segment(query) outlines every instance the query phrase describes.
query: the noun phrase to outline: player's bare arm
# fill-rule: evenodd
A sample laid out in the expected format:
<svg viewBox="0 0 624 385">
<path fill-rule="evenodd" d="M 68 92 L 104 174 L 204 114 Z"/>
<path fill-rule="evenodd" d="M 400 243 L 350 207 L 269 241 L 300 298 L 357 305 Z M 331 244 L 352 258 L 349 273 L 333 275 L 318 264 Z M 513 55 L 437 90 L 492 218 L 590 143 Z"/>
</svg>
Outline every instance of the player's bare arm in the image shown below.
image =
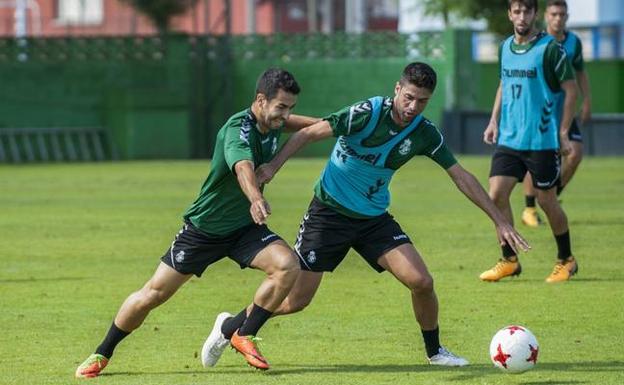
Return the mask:
<svg viewBox="0 0 624 385">
<path fill-rule="evenodd" d="M 580 118 L 581 124 L 584 125 L 591 119 L 591 90 L 589 82 L 589 78 L 586 71 L 577 71 L 576 74 L 579 87 L 583 100 L 581 109 Z"/>
<path fill-rule="evenodd" d="M 494 103 L 490 120 L 483 135 L 483 139 L 485 143 L 490 145 L 495 144 L 497 139 L 498 133 L 498 122 L 500 114 L 501 106 L 502 93 L 501 86 L 500 82 L 497 90 Z"/>
<path fill-rule="evenodd" d="M 286 121 L 284 128 L 284 132 L 295 132 L 312 125 L 322 120 L 314 117 L 305 116 L 301 115 L 291 114 Z"/>
<path fill-rule="evenodd" d="M 560 150 L 562 155 L 567 155 L 570 151 L 570 146 L 568 135 L 569 128 L 571 127 L 574 116 L 577 96 L 577 88 L 575 80 L 568 80 L 560 84 L 565 93 L 565 97 L 559 131 L 560 135 Z"/>
<path fill-rule="evenodd" d="M 447 172 L 462 193 L 487 214 L 491 218 L 495 225 L 499 241 L 501 245 L 507 244 L 517 253 L 520 249 L 524 251 L 529 251 L 530 247 L 526 240 L 518 233 L 500 211 L 494 204 L 476 178 L 459 164 L 456 164 L 447 169 Z"/>
<path fill-rule="evenodd" d="M 256 171 L 256 178 L 259 184 L 268 183 L 290 157 L 307 144 L 313 142 L 321 140 L 332 136 L 333 132 L 329 122 L 322 120 L 310 126 L 304 128 L 293 134 L 272 160 L 268 163 L 261 165 Z"/>
<path fill-rule="evenodd" d="M 255 223 L 260 224 L 265 224 L 267 219 L 271 212 L 268 202 L 264 199 L 263 195 L 258 186 L 254 172 L 254 166 L 252 162 L 248 160 L 244 160 L 236 163 L 234 167 L 237 177 L 239 183 L 243 192 L 250 202 L 250 213 Z"/>
</svg>

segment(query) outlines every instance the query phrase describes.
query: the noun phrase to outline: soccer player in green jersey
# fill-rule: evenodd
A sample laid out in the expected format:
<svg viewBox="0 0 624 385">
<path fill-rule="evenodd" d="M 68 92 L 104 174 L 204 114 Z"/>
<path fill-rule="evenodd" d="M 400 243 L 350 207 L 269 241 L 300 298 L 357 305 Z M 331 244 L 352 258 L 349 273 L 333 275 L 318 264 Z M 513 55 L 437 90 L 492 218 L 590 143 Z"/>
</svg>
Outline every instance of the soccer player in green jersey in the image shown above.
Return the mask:
<svg viewBox="0 0 624 385">
<path fill-rule="evenodd" d="M 299 149 L 308 143 L 333 136 L 338 138 L 326 167 L 315 189 L 314 197 L 302 221 L 294 248 L 298 255 L 302 270 L 293 289 L 275 314 L 287 314 L 299 311 L 308 305 L 317 291 L 324 273 L 333 271 L 341 262 L 351 248 L 358 252 L 372 268 L 379 272 L 388 271 L 410 290 L 415 317 L 421 329 L 429 362 L 434 365 L 455 366 L 467 365 L 469 361 L 450 352 L 439 344 L 438 303 L 431 276 L 422 258 L 400 226 L 387 211 L 389 200 L 388 186 L 395 171 L 415 156 L 427 156 L 442 167 L 461 191 L 490 217 L 495 225 L 499 243 L 526 250 L 528 246 L 490 199 L 477 180 L 460 165 L 446 145 L 442 136 L 434 124 L 421 116 L 436 86 L 436 72 L 426 63 L 411 63 L 404 70 L 394 89 L 394 97 L 375 97 L 353 104 L 294 134 L 271 162 L 261 166 L 257 172 L 259 182 L 269 181 L 288 159 Z M 231 328 L 237 327 L 231 319 Z"/>
<path fill-rule="evenodd" d="M 260 369 L 268 369 L 269 365 L 257 349 L 254 340 L 257 333 L 286 296 L 296 279 L 299 269 L 296 256 L 287 244 L 267 227 L 266 222 L 271 210 L 255 177 L 255 168 L 271 160 L 276 153 L 279 136 L 282 130 L 298 129 L 316 120 L 291 115 L 300 89 L 294 77 L 286 71 L 279 69 L 269 69 L 259 77 L 256 88 L 256 95 L 251 107 L 233 115 L 218 132 L 210 172 L 201 189 L 198 197 L 184 215 L 184 224 L 173 240 L 169 249 L 163 256 L 154 274 L 141 289 L 131 294 L 121 306 L 105 338 L 92 355 L 76 369 L 76 377 L 96 377 L 108 363 L 117 344 L 131 332 L 140 326 L 151 310 L 165 302 L 186 282 L 194 275 L 199 277 L 208 266 L 227 256 L 244 268 L 249 267 L 263 271 L 268 275 L 256 291 L 249 313 L 237 316 L 240 326 L 223 334 L 212 351 L 202 351 L 205 364 L 210 364 L 210 355 L 217 351 L 221 352 L 229 343 L 246 358 L 249 364 Z M 221 313 L 220 319 L 227 319 L 231 314 Z"/>
<path fill-rule="evenodd" d="M 535 29 L 534 24 L 537 13 L 537 0 L 508 0 L 508 16 L 514 27 L 514 33 L 501 44 L 500 55 L 500 83 L 496 94 L 490 121 L 483 135 L 484 142 L 497 145 L 492 160 L 489 182 L 491 198 L 511 222 L 513 220 L 509 199 L 514 186 L 524 178 L 527 172 L 531 173 L 533 185 L 536 189 L 538 202 L 546 214 L 557 245 L 558 253 L 553 271 L 545 280 L 550 283 L 561 282 L 569 279 L 578 271 L 577 263 L 572 253 L 567 216 L 558 202 L 556 191 L 561 176 L 560 155 L 566 155 L 571 151 L 568 133 L 572 123 L 576 98 L 576 87 L 573 70 L 562 46 L 550 35 Z M 482 281 L 495 281 L 521 273 L 521 266 L 515 251 L 504 244 L 502 248 L 502 257 L 495 266 L 479 275 Z"/>
<path fill-rule="evenodd" d="M 547 0 L 544 16 L 547 28 L 547 32 L 551 35 L 563 46 L 575 72 L 577 81 L 583 100 L 579 118 L 580 126 L 584 126 L 591 119 L 591 92 L 588 75 L 584 68 L 584 64 L 581 39 L 571 31 L 566 30 L 566 23 L 569 16 L 567 2 L 563 0 Z M 560 182 L 557 188 L 557 195 L 560 195 L 564 187 L 569 183 L 576 171 L 583 157 L 583 139 L 581 131 L 576 119 L 574 119 L 568 133 L 570 144 L 570 152 L 562 160 L 562 168 Z M 542 222 L 536 209 L 535 200 L 536 193 L 533 187 L 531 177 L 528 173 L 523 183 L 526 206 L 522 213 L 522 222 L 531 227 L 536 227 Z"/>
</svg>

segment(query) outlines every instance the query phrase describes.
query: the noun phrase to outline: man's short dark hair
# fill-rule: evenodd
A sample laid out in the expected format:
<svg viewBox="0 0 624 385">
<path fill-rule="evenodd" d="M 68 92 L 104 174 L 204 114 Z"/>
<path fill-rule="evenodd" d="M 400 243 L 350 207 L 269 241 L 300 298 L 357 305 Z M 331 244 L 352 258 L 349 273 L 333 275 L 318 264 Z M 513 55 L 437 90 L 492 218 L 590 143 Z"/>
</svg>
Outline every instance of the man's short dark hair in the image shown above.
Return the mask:
<svg viewBox="0 0 624 385">
<path fill-rule="evenodd" d="M 432 92 L 435 90 L 437 79 L 436 73 L 430 65 L 420 62 L 414 62 L 407 65 L 403 71 L 400 81 L 402 85 L 409 83 L 421 88 L 425 88 Z"/>
<path fill-rule="evenodd" d="M 561 6 L 566 8 L 567 9 L 568 7 L 567 2 L 564 0 L 548 0 L 546 4 L 546 8 L 547 8 L 551 6 Z"/>
<path fill-rule="evenodd" d="M 519 3 L 520 5 L 524 5 L 526 8 L 531 9 L 537 11 L 538 7 L 537 0 L 508 0 L 508 9 L 511 10 L 512 5 L 515 3 Z"/>
<path fill-rule="evenodd" d="M 259 77 L 256 84 L 256 94 L 264 94 L 267 98 L 269 100 L 273 99 L 277 94 L 280 89 L 286 92 L 296 95 L 300 93 L 300 88 L 293 75 L 287 71 L 279 68 L 269 68 L 263 73 Z"/>
</svg>

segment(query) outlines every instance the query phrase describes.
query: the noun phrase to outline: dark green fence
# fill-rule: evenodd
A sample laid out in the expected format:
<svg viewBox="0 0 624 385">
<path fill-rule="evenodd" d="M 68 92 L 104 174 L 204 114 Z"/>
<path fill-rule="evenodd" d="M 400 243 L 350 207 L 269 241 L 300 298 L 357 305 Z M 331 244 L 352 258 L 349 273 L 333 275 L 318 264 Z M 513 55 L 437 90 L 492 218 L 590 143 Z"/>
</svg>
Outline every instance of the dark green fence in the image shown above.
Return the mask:
<svg viewBox="0 0 624 385">
<path fill-rule="evenodd" d="M 260 36 L 195 36 L 177 35 L 165 37 L 0 39 L 0 155 L 4 154 L 3 162 L 21 160 L 45 160 L 23 136 L 11 134 L 20 129 L 54 130 L 81 131 L 96 127 L 105 158 L 117 157 L 126 159 L 210 157 L 216 132 L 230 115 L 249 106 L 253 97 L 256 77 L 267 67 L 280 66 L 294 73 L 303 89 L 295 113 L 322 116 L 354 102 L 375 95 L 390 95 L 403 67 L 410 61 L 419 60 L 429 62 L 438 72 L 438 86 L 425 115 L 439 124 L 444 110 L 490 109 L 497 81 L 494 64 L 476 64 L 471 59 L 471 34 L 467 31 L 450 31 L 443 33 L 426 33 L 403 35 L 394 33 L 313 35 L 300 34 Z M 594 92 L 595 111 L 624 112 L 623 92 L 623 62 L 586 64 L 595 88 L 600 84 L 600 92 Z M 325 155 L 329 143 L 307 148 L 303 155 Z M 44 141 L 48 155 L 54 153 L 50 140 Z M 92 159 L 98 159 L 90 143 Z M 58 160 L 73 159 L 67 153 Z"/>
</svg>

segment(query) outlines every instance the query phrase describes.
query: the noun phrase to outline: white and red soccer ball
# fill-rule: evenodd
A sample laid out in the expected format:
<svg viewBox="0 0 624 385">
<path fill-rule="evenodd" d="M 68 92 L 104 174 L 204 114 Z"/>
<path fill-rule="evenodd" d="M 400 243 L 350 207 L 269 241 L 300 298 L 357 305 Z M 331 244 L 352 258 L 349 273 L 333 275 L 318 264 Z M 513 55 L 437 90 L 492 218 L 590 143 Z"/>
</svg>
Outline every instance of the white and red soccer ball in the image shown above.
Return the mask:
<svg viewBox="0 0 624 385">
<path fill-rule="evenodd" d="M 510 325 L 498 331 L 494 336 L 490 344 L 490 357 L 495 366 L 505 372 L 514 373 L 520 373 L 531 369 L 536 365 L 539 351 L 539 346 L 536 337 L 525 327 L 514 325 Z"/>
</svg>

